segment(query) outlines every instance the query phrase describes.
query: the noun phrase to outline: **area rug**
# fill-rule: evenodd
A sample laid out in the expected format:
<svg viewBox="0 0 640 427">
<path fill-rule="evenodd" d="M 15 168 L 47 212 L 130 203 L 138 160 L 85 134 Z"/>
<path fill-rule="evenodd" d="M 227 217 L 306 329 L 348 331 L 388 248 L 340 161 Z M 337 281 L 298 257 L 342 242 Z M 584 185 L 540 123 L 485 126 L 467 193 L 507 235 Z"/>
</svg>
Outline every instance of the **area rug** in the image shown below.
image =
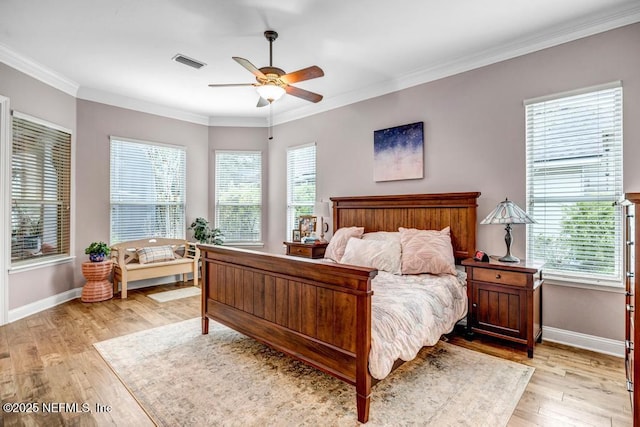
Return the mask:
<svg viewBox="0 0 640 427">
<path fill-rule="evenodd" d="M 156 424 L 162 426 L 263 426 L 268 425 L 291 426 L 357 426 L 355 388 L 291 358 L 287 357 L 211 320 L 209 335 L 201 335 L 201 320 L 197 318 L 93 344 L 98 351 Z M 406 425 L 461 426 L 502 426 L 506 425 L 533 372 L 533 368 L 469 350 L 441 341 L 435 347 L 423 349 L 413 361 L 406 363 L 373 388 L 369 426 Z"/>
<path fill-rule="evenodd" d="M 193 286 L 189 287 L 156 293 L 146 295 L 150 298 L 161 303 L 182 298 L 200 295 L 200 288 Z"/>
</svg>

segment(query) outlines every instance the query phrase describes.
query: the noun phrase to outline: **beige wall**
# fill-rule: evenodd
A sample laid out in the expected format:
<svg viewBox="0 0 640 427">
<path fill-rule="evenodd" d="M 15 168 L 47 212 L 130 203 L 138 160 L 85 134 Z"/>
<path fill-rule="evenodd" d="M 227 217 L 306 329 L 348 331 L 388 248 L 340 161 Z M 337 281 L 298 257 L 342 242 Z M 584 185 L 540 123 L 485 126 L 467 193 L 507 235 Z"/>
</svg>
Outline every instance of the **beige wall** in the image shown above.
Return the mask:
<svg viewBox="0 0 640 427">
<path fill-rule="evenodd" d="M 501 200 L 508 197 L 523 207 L 525 200 L 525 129 L 523 100 L 622 79 L 624 88 L 624 169 L 625 191 L 640 191 L 640 170 L 635 163 L 640 157 L 640 64 L 640 23 L 622 28 L 362 102 L 292 122 L 276 126 L 270 148 L 268 250 L 282 252 L 282 240 L 289 234 L 286 229 L 285 159 L 287 146 L 316 141 L 317 145 L 317 197 L 326 199 L 331 196 L 350 195 L 418 193 L 464 191 L 480 191 L 479 217 L 483 218 Z M 624 338 L 624 299 L 623 294 L 547 285 L 544 290 L 544 325 L 619 340 Z M 423 120 L 425 128 L 425 179 L 376 183 L 372 175 L 373 157 L 372 139 L 374 130 Z M 479 225 L 477 246 L 492 254 L 505 253 L 503 227 Z M 515 226 L 513 253 L 522 258 L 525 254 L 525 227 Z"/>
<path fill-rule="evenodd" d="M 207 210 L 209 189 L 207 177 L 208 169 L 208 127 L 186 122 L 84 100 L 78 100 L 78 143 L 76 149 L 76 211 L 77 215 L 76 228 L 76 248 L 77 264 L 87 259 L 83 249 L 91 242 L 101 240 L 109 243 L 110 223 L 110 162 L 110 136 L 115 136 L 145 141 L 177 145 L 186 147 L 187 175 L 186 181 L 187 197 L 186 215 L 187 225 L 198 216 L 207 216 Z M 77 286 L 82 286 L 84 281 L 79 268 L 76 268 L 75 282 Z"/>
<path fill-rule="evenodd" d="M 506 196 L 523 206 L 525 200 L 524 99 L 622 79 L 624 89 L 625 191 L 640 191 L 640 172 L 634 163 L 640 153 L 640 89 L 640 23 L 355 104 L 275 127 L 273 140 L 267 141 L 265 129 L 208 127 L 82 100 L 76 100 L 0 63 L 0 94 L 10 98 L 12 108 L 72 128 L 76 137 L 76 162 L 75 253 L 80 263 L 84 258 L 83 249 L 89 241 L 109 238 L 108 155 L 109 135 L 187 146 L 187 221 L 199 216 L 213 217 L 213 177 L 212 157 L 214 149 L 257 149 L 265 152 L 265 250 L 282 253 L 282 240 L 289 236 L 286 225 L 286 147 L 316 141 L 318 164 L 317 199 L 346 195 L 480 191 L 479 214 L 481 218 Z M 544 292 L 544 324 L 549 326 L 617 340 L 623 340 L 623 296 L 619 293 L 546 285 Z M 418 180 L 375 183 L 372 176 L 372 139 L 374 130 L 423 120 L 425 127 L 425 178 Z M 79 269 L 73 263 L 10 275 L 9 308 L 15 308 L 83 285 Z M 493 254 L 504 252 L 503 228 L 494 226 L 479 226 L 478 246 Z M 525 227 L 515 227 L 513 252 L 520 257 L 525 253 Z"/>
<path fill-rule="evenodd" d="M 74 97 L 29 77 L 0 62 L 0 95 L 10 98 L 10 109 L 51 122 L 71 130 L 73 140 L 77 145 L 76 118 L 76 101 Z M 36 270 L 9 273 L 8 290 L 9 297 L 8 308 L 12 309 L 50 296 L 59 294 L 74 288 L 74 266 L 71 261 L 63 264 L 40 268 Z"/>
</svg>

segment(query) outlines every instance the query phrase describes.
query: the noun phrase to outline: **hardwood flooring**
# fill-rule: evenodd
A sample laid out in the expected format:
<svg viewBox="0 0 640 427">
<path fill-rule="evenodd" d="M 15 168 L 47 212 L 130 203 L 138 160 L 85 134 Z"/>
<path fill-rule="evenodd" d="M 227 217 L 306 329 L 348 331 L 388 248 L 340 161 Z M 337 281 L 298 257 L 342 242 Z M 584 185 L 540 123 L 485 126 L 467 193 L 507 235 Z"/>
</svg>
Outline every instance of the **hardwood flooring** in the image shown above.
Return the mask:
<svg viewBox="0 0 640 427">
<path fill-rule="evenodd" d="M 95 342 L 200 316 L 200 297 L 190 297 L 159 304 L 145 295 L 152 293 L 181 288 L 183 283 L 130 291 L 127 301 L 117 298 L 98 303 L 83 303 L 77 299 L 7 325 L 0 327 L 0 398 L 3 402 L 38 404 L 38 413 L 0 413 L 0 426 L 91 426 L 95 425 L 138 426 L 154 425 L 145 413 L 91 345 Z M 490 338 L 479 337 L 471 342 L 453 333 L 448 339 L 454 344 L 535 367 L 535 372 L 511 418 L 509 426 L 632 426 L 629 397 L 626 391 L 623 359 L 545 342 L 536 346 L 533 360 L 528 358 L 522 348 Z M 49 413 L 43 413 L 44 403 L 49 404 Z"/>
</svg>

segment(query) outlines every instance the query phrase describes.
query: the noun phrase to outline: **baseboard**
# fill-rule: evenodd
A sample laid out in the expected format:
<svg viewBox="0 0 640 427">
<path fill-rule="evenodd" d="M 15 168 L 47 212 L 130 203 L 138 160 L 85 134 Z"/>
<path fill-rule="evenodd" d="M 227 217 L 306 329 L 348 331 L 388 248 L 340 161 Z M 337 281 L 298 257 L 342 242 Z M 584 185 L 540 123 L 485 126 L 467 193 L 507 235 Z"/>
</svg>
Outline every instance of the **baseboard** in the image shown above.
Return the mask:
<svg viewBox="0 0 640 427">
<path fill-rule="evenodd" d="M 625 343 L 621 341 L 584 334 L 577 332 L 550 327 L 543 325 L 543 341 L 548 341 L 567 345 L 579 348 L 593 351 L 618 357 L 624 357 L 625 351 Z"/>
<path fill-rule="evenodd" d="M 8 322 L 10 323 L 63 303 L 80 297 L 82 292 L 82 288 L 75 288 L 28 304 L 8 311 Z"/>
<path fill-rule="evenodd" d="M 8 323 L 13 322 L 61 304 L 68 301 L 81 297 L 82 287 L 69 290 L 62 293 L 45 298 L 8 311 Z M 173 275 L 161 278 L 136 281 L 128 283 L 128 290 L 135 289 L 164 284 L 181 282 L 182 278 L 181 275 Z M 189 280 L 192 280 L 192 274 L 188 275 Z"/>
</svg>

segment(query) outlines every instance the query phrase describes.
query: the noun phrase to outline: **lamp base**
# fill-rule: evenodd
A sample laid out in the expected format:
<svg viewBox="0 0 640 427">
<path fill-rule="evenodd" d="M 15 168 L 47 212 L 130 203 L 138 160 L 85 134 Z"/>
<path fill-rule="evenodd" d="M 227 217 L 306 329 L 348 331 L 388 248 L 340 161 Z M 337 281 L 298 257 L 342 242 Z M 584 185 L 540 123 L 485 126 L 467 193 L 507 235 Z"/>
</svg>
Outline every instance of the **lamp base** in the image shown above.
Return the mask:
<svg viewBox="0 0 640 427">
<path fill-rule="evenodd" d="M 516 257 L 509 254 L 506 255 L 498 259 L 498 261 L 503 262 L 520 262 L 520 259 Z"/>
</svg>

